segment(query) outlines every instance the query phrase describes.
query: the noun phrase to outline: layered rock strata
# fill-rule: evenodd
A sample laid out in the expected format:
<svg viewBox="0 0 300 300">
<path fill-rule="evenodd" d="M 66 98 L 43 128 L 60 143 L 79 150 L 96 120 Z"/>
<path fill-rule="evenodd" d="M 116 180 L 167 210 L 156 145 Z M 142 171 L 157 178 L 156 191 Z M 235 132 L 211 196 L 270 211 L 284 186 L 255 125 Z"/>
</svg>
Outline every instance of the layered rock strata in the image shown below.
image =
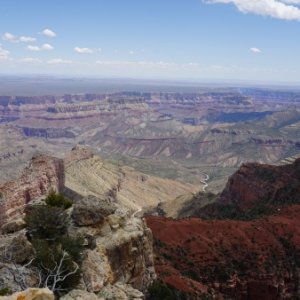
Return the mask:
<svg viewBox="0 0 300 300">
<path fill-rule="evenodd" d="M 51 157 L 44 155 L 38 155 L 33 157 L 29 165 L 25 169 L 22 174 L 17 180 L 8 182 L 0 185 L 0 225 L 4 223 L 5 219 L 9 219 L 14 216 L 22 214 L 24 207 L 34 199 L 48 194 L 51 190 L 55 191 L 59 191 L 63 190 L 65 177 L 64 172 L 64 165 L 62 160 L 57 158 Z"/>
</svg>

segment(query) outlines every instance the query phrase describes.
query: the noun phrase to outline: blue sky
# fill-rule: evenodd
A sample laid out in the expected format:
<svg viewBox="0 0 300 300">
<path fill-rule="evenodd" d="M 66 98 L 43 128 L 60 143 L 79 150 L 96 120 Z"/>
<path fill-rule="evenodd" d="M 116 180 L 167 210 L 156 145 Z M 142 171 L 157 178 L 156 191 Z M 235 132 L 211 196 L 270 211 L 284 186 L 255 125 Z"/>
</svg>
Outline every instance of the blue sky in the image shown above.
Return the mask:
<svg viewBox="0 0 300 300">
<path fill-rule="evenodd" d="M 245 80 L 269 82 L 300 82 L 300 0 L 184 0 L 42 0 L 2 0 L 1 4 L 0 17 L 0 74 L 41 74 L 75 76 L 144 78 L 163 79 L 209 80 Z"/>
</svg>

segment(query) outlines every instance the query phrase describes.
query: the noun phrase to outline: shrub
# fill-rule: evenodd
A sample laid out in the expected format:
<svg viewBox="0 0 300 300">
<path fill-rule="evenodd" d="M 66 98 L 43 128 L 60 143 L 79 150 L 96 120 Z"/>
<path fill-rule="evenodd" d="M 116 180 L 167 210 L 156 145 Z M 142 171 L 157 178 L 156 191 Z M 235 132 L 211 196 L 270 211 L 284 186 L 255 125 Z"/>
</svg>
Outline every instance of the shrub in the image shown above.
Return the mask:
<svg viewBox="0 0 300 300">
<path fill-rule="evenodd" d="M 51 290 L 57 293 L 65 290 L 67 291 L 71 289 L 76 286 L 79 282 L 81 274 L 79 262 L 81 259 L 81 255 L 82 247 L 79 251 L 79 245 L 77 245 L 76 250 L 79 261 L 73 259 L 72 255 L 66 251 L 63 247 L 63 245 L 59 243 L 51 245 L 45 240 L 34 240 L 33 244 L 35 251 L 35 259 L 33 263 L 40 271 L 42 275 L 42 280 L 47 287 Z M 59 277 L 65 277 L 63 280 L 59 281 L 58 280 Z"/>
<path fill-rule="evenodd" d="M 81 266 L 84 243 L 84 238 L 77 236 L 67 236 L 67 227 L 70 219 L 62 207 L 47 205 L 36 205 L 30 206 L 26 209 L 25 221 L 28 234 L 34 249 L 34 258 L 31 263 L 38 271 L 41 277 L 42 285 L 47 287 L 58 295 L 67 292 L 73 288 L 79 283 L 81 275 L 80 266 Z M 55 202 L 56 197 L 52 196 L 48 198 L 51 203 Z"/>
<path fill-rule="evenodd" d="M 66 233 L 67 229 L 68 221 L 66 213 L 61 208 L 48 206 L 44 205 L 35 205 L 27 208 L 26 211 L 26 215 L 24 219 L 26 224 L 27 230 L 29 234 L 30 238 L 37 239 L 41 239 L 50 240 L 54 241 Z"/>
<path fill-rule="evenodd" d="M 70 208 L 72 205 L 73 204 L 71 200 L 68 199 L 61 194 L 56 194 L 55 192 L 51 192 L 47 197 L 45 200 L 45 201 L 48 206 L 57 207 L 61 208 L 66 209 Z"/>
<path fill-rule="evenodd" d="M 0 296 L 5 296 L 10 294 L 12 292 L 8 289 L 10 288 L 5 287 L 4 288 L 0 288 Z"/>
</svg>

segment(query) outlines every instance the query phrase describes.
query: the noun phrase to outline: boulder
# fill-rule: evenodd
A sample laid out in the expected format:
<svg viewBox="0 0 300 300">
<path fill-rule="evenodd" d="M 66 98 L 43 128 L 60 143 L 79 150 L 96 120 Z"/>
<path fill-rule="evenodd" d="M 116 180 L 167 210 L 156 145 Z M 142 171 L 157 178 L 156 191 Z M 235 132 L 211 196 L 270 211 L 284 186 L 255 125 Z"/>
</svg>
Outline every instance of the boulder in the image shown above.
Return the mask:
<svg viewBox="0 0 300 300">
<path fill-rule="evenodd" d="M 25 228 L 25 223 L 23 219 L 17 219 L 5 224 L 1 227 L 1 234 L 9 234 L 14 233 L 21 230 Z"/>
<path fill-rule="evenodd" d="M 89 292 L 99 292 L 103 287 L 108 280 L 111 273 L 110 267 L 107 261 L 107 257 L 103 254 L 95 250 L 88 250 L 82 264 L 82 269 L 83 279 L 85 283 L 86 287 Z"/>
<path fill-rule="evenodd" d="M 90 195 L 78 201 L 73 207 L 72 217 L 75 223 L 79 226 L 89 226 L 98 224 L 103 222 L 106 217 L 114 213 L 116 209 L 116 206 L 108 201 L 102 200 L 94 196 Z"/>
<path fill-rule="evenodd" d="M 64 300 L 99 300 L 102 298 L 98 298 L 96 294 L 81 290 L 73 290 L 59 299 Z"/>
<path fill-rule="evenodd" d="M 47 288 L 40 289 L 38 288 L 30 288 L 26 290 L 21 292 L 17 292 L 12 295 L 8 296 L 4 296 L 0 297 L 0 300 L 54 300 L 55 298 L 53 292 L 52 292 Z"/>
<path fill-rule="evenodd" d="M 138 290 L 133 288 L 132 286 L 128 284 L 124 284 L 120 282 L 117 283 L 113 285 L 109 284 L 102 289 L 100 293 L 100 295 L 106 299 L 107 300 L 117 300 L 115 299 L 122 300 L 141 300 L 145 298 L 144 294 Z"/>
<path fill-rule="evenodd" d="M 0 263 L 0 287 L 4 287 L 8 288 L 11 292 L 16 292 L 20 290 L 20 288 L 19 284 L 15 281 L 15 277 L 14 276 L 20 272 L 18 271 L 21 271 L 23 275 L 24 279 L 24 282 L 26 282 L 27 286 L 32 286 L 30 287 L 37 286 L 39 283 L 39 279 L 36 274 L 37 273 L 32 270 L 27 268 L 23 268 L 22 266 L 18 264 L 6 263 Z"/>
<path fill-rule="evenodd" d="M 20 263 L 20 264 L 31 258 L 33 254 L 33 249 L 32 245 L 27 239 L 25 235 L 25 231 L 22 232 L 16 236 L 10 241 L 5 245 L 1 244 L 0 249 L 0 260 L 6 262 L 11 262 Z"/>
</svg>

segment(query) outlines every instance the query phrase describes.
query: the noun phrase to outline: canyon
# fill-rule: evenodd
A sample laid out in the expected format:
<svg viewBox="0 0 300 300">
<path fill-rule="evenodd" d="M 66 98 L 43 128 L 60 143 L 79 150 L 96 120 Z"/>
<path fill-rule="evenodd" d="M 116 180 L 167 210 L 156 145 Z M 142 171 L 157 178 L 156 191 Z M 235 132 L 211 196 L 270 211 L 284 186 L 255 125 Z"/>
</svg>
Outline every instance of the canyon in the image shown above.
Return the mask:
<svg viewBox="0 0 300 300">
<path fill-rule="evenodd" d="M 97 151 L 102 157 L 114 160 L 121 164 L 132 167 L 144 173 L 161 177 L 178 180 L 193 184 L 197 184 L 206 177 L 202 173 L 209 174 L 211 185 L 207 188 L 214 192 L 219 192 L 224 188 L 227 179 L 243 162 L 278 163 L 285 159 L 299 155 L 300 148 L 299 124 L 300 120 L 299 99 L 297 91 L 286 93 L 275 90 L 263 90 L 235 88 L 205 89 L 201 92 L 125 92 L 94 94 L 73 94 L 42 96 L 0 96 L 0 137 L 3 142 L 0 146 L 0 166 L 9 170 L 0 176 L 5 180 L 18 176 L 25 163 L 38 151 L 51 155 L 62 156 L 78 144 L 88 146 Z"/>
<path fill-rule="evenodd" d="M 95 299 L 145 299 L 152 285 L 157 284 L 171 290 L 175 298 L 200 299 L 291 299 L 299 296 L 298 280 L 299 274 L 299 245 L 300 143 L 300 100 L 298 91 L 284 92 L 275 90 L 244 88 L 225 88 L 221 89 L 206 89 L 200 92 L 122 92 L 95 94 L 73 94 L 42 96 L 0 96 L 0 228 L 0 253 L 4 253 L 7 246 L 22 244 L 27 251 L 14 253 L 17 264 L 21 265 L 28 261 L 31 247 L 23 220 L 27 207 L 44 204 L 45 197 L 54 190 L 72 200 L 72 207 L 67 209 L 70 220 L 68 235 L 80 234 L 86 240 L 81 283 L 65 298 L 88 297 Z M 9 286 L 11 292 L 20 291 L 9 271 L 13 265 L 0 255 L 0 286 Z M 36 286 L 36 278 L 29 268 L 26 280 Z M 93 239 L 93 248 L 88 247 Z"/>
</svg>

